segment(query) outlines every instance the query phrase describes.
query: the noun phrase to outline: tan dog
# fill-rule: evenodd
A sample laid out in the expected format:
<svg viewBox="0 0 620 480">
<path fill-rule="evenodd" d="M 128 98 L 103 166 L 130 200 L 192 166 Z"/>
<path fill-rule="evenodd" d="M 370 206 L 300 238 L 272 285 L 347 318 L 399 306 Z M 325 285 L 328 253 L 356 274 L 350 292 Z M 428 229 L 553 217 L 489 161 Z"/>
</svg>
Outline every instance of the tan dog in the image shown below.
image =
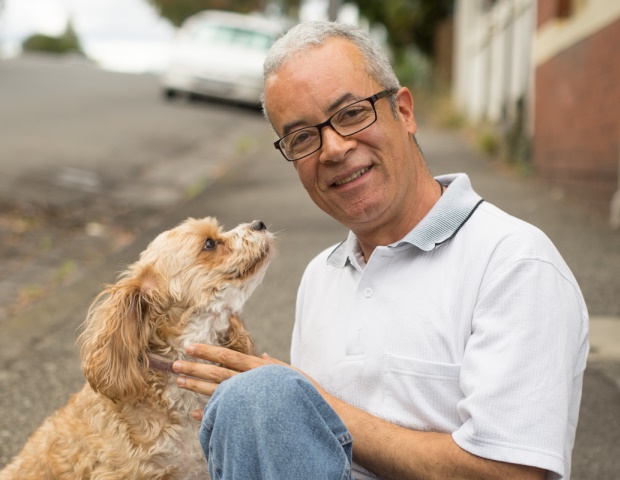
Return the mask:
<svg viewBox="0 0 620 480">
<path fill-rule="evenodd" d="M 189 219 L 181 225 L 158 236 L 141 255 L 139 260 L 124 272 L 116 284 L 108 286 L 96 299 L 91 307 L 80 339 L 83 370 L 88 382 L 65 406 L 47 419 L 31 437 L 21 452 L 0 474 L 1 480 L 58 479 L 205 479 L 208 469 L 198 439 L 199 423 L 191 418 L 191 411 L 205 406 L 207 398 L 175 387 L 176 377 L 164 368 L 155 370 L 162 357 L 170 361 L 186 357 L 184 347 L 191 343 L 203 343 L 227 346 L 245 353 L 253 353 L 252 341 L 237 316 L 246 300 L 263 278 L 273 251 L 273 237 L 262 222 L 241 225 L 224 233 L 213 218 L 200 219 Z"/>
</svg>

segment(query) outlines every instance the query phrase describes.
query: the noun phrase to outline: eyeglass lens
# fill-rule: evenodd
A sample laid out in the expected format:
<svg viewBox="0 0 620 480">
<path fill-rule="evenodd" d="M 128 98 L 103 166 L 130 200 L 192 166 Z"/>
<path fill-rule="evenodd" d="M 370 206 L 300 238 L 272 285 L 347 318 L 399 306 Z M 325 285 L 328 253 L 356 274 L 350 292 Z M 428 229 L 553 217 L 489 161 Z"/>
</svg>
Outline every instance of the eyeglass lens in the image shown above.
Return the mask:
<svg viewBox="0 0 620 480">
<path fill-rule="evenodd" d="M 321 137 L 320 128 L 328 124 L 338 133 L 342 136 L 347 136 L 352 135 L 370 126 L 376 119 L 376 115 L 373 104 L 370 100 L 362 100 L 346 107 L 334 114 L 325 124 L 320 127 L 314 126 L 305 128 L 295 131 L 281 139 L 280 143 L 280 147 L 287 159 L 292 160 L 298 159 L 311 154 L 318 150 L 321 146 Z"/>
</svg>

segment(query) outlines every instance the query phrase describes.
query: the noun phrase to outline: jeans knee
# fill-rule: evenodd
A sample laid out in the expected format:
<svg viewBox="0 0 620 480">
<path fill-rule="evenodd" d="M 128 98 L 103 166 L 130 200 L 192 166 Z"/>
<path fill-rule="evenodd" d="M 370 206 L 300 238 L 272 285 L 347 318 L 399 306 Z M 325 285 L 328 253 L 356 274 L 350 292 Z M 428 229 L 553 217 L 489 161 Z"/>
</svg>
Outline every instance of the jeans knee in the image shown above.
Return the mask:
<svg viewBox="0 0 620 480">
<path fill-rule="evenodd" d="M 200 441 L 213 478 L 298 478 L 303 479 L 326 478 L 350 478 L 351 464 L 351 437 L 343 423 L 307 378 L 293 369 L 278 365 L 268 365 L 235 376 L 221 384 L 207 404 L 200 433 Z"/>
<path fill-rule="evenodd" d="M 237 411 L 242 410 L 254 409 L 264 411 L 280 407 L 288 404 L 309 388 L 315 389 L 305 377 L 293 369 L 278 365 L 267 365 L 235 376 L 220 385 L 209 403 L 214 402 L 228 407 Z"/>
<path fill-rule="evenodd" d="M 310 388 L 313 388 L 309 381 L 302 375 L 290 368 L 278 365 L 267 365 L 236 375 L 222 383 L 217 389 L 206 405 L 202 425 L 211 430 L 218 419 L 229 424 L 234 423 L 243 419 L 247 420 L 272 417 L 282 411 L 294 407 L 294 400 L 298 395 L 299 386 L 306 382 Z"/>
</svg>

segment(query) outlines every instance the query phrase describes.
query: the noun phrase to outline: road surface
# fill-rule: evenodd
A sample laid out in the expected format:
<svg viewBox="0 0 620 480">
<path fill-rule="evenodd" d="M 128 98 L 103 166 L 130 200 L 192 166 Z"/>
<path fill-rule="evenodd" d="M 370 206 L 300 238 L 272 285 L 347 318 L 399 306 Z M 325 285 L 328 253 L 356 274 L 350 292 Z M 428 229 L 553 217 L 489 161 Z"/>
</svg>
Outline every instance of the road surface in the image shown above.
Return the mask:
<svg viewBox="0 0 620 480">
<path fill-rule="evenodd" d="M 101 284 L 113 280 L 117 272 L 134 259 L 154 235 L 190 216 L 214 215 L 230 228 L 240 222 L 261 219 L 279 236 L 279 251 L 262 284 L 244 308 L 244 316 L 260 350 L 287 361 L 296 289 L 305 264 L 315 253 L 344 238 L 345 231 L 311 204 L 291 168 L 270 145 L 272 137 L 260 115 L 221 104 L 165 104 L 159 99 L 158 84 L 154 77 L 111 74 L 81 65 L 60 66 L 47 61 L 31 60 L 12 64 L 0 63 L 0 204 L 0 233 L 5 256 L 0 258 L 0 307 L 0 329 L 0 466 L 7 462 L 46 415 L 62 405 L 83 382 L 75 343 L 76 332 Z M 537 180 L 520 178 L 479 156 L 454 133 L 439 131 L 422 125 L 419 138 L 433 174 L 468 171 L 475 188 L 489 201 L 542 228 L 557 245 L 582 286 L 592 317 L 593 348 L 585 378 L 583 401 L 573 460 L 573 480 L 613 479 L 620 473 L 620 301 L 620 235 L 607 227 L 605 220 L 572 204 Z M 39 294 L 27 295 L 31 284 L 40 284 Z"/>
</svg>

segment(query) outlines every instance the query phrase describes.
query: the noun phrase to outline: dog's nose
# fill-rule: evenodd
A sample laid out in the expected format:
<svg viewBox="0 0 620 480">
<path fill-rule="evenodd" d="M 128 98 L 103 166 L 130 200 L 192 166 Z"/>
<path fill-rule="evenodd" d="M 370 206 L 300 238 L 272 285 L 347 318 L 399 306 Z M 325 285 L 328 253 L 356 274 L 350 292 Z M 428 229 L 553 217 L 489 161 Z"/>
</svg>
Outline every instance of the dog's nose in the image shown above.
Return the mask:
<svg viewBox="0 0 620 480">
<path fill-rule="evenodd" d="M 259 219 L 258 221 L 254 221 L 251 226 L 251 229 L 255 231 L 262 231 L 267 229 L 266 225 L 261 221 Z"/>
</svg>

